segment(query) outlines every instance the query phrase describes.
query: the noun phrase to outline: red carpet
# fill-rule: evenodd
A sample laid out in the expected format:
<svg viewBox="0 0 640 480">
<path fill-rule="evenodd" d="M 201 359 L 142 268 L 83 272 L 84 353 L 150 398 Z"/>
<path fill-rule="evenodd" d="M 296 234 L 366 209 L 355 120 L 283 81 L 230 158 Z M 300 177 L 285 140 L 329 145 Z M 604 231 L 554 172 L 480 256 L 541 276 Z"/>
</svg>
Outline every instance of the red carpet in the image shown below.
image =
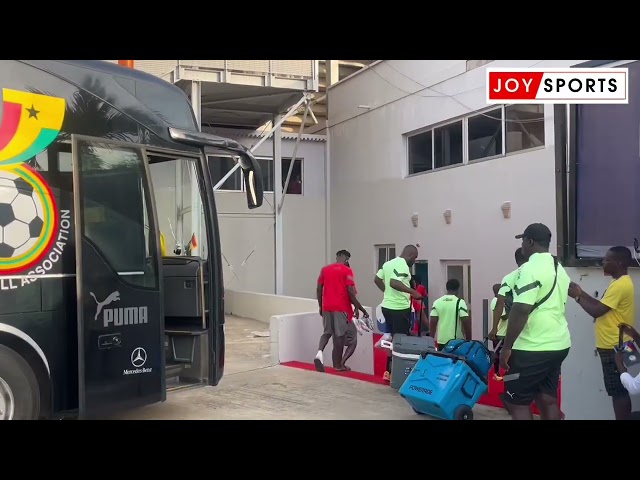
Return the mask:
<svg viewBox="0 0 640 480">
<path fill-rule="evenodd" d="M 386 370 L 387 362 L 388 355 L 387 350 L 376 348 L 374 346 L 374 375 L 381 378 Z M 382 336 L 381 334 L 377 334 L 373 333 L 373 341 L 374 345 Z"/>
<path fill-rule="evenodd" d="M 386 369 L 387 355 L 387 350 L 374 348 L 374 375 L 370 375 L 352 371 L 348 372 L 338 372 L 333 368 L 324 366 L 327 374 L 336 375 L 366 382 L 389 386 L 389 382 L 383 380 L 382 377 Z M 483 405 L 501 408 L 505 408 L 499 396 L 504 392 L 504 383 L 493 379 L 493 369 L 490 374 L 488 393 L 482 396 L 478 403 Z M 281 365 L 294 368 L 315 371 L 315 367 L 312 363 L 296 362 L 281 363 Z M 373 334 L 373 343 L 377 342 L 382 335 L 380 334 Z M 558 390 L 558 401 L 561 406 L 561 384 Z M 540 414 L 534 403 L 531 408 L 534 414 Z"/>
<path fill-rule="evenodd" d="M 353 371 L 342 372 L 344 371 L 337 372 L 334 368 L 325 366 L 325 374 L 334 375 L 377 384 L 384 385 L 389 385 L 389 383 L 384 381 L 381 376 L 375 376 Z M 311 363 L 293 361 L 291 362 L 280 363 L 283 366 L 295 368 L 312 371 L 316 371 L 315 366 Z"/>
</svg>

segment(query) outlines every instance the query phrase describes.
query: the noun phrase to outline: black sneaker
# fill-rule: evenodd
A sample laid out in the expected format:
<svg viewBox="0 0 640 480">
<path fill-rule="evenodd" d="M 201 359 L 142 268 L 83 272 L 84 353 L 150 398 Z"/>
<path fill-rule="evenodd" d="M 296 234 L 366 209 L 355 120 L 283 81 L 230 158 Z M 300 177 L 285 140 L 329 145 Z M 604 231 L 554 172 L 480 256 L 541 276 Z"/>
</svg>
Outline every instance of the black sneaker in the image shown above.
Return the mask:
<svg viewBox="0 0 640 480">
<path fill-rule="evenodd" d="M 315 358 L 314 360 L 314 364 L 317 371 L 320 372 L 324 373 L 325 371 L 323 363 L 320 358 Z"/>
</svg>

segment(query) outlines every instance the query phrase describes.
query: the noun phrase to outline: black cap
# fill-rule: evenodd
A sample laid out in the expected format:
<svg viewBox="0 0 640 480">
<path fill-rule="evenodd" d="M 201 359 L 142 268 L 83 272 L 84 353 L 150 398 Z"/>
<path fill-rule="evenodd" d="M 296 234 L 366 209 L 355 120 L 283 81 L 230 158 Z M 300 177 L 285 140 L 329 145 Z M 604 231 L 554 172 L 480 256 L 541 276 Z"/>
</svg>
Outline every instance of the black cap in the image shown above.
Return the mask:
<svg viewBox="0 0 640 480">
<path fill-rule="evenodd" d="M 550 241 L 552 235 L 551 232 L 547 226 L 541 223 L 534 223 L 527 226 L 523 233 L 515 236 L 516 239 L 527 238 L 534 241 L 541 241 L 546 242 Z"/>
</svg>

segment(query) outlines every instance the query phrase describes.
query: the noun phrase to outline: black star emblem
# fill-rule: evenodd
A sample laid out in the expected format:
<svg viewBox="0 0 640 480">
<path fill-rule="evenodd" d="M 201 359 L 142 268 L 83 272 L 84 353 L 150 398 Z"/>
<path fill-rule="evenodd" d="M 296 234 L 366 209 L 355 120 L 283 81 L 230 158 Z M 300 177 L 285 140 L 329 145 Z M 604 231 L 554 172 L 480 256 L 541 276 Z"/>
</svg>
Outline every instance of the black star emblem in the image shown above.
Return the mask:
<svg viewBox="0 0 640 480">
<path fill-rule="evenodd" d="M 40 112 L 34 108 L 33 103 L 30 109 L 26 109 L 29 113 L 29 118 L 35 118 L 36 120 L 38 119 L 37 116 Z"/>
</svg>

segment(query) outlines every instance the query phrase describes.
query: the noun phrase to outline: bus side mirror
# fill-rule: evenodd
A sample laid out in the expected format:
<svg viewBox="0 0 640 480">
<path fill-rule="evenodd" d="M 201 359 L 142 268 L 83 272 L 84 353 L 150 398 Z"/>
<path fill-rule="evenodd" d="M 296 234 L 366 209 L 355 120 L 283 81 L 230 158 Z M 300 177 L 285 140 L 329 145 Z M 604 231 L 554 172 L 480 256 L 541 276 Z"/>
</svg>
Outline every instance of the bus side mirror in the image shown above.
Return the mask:
<svg viewBox="0 0 640 480">
<path fill-rule="evenodd" d="M 263 203 L 264 194 L 261 169 L 256 159 L 252 156 L 246 155 L 242 155 L 241 162 L 242 170 L 244 178 L 245 187 L 247 198 L 247 204 L 249 209 L 254 209 L 260 207 Z"/>
</svg>

